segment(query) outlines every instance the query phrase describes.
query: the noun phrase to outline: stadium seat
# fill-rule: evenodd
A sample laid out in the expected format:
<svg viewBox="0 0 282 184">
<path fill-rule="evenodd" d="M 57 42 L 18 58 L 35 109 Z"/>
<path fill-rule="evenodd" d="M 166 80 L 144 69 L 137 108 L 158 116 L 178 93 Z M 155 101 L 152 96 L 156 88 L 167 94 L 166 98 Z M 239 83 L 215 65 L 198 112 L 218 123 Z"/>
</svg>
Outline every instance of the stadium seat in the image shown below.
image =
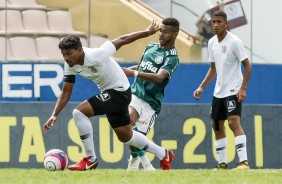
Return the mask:
<svg viewBox="0 0 282 184">
<path fill-rule="evenodd" d="M 63 57 L 58 46 L 60 39 L 56 37 L 47 36 L 43 36 L 35 39 L 36 43 L 36 47 L 37 49 L 38 55 L 40 58 L 40 60 L 49 61 L 64 61 Z"/>
<path fill-rule="evenodd" d="M 40 59 L 37 54 L 35 41 L 33 38 L 25 36 L 17 36 L 8 39 L 8 44 L 11 52 L 11 56 L 9 56 L 6 58 L 10 61 L 39 61 Z"/>
<path fill-rule="evenodd" d="M 10 3 L 6 0 L 0 0 L 0 7 L 1 9 L 5 9 L 7 5 L 8 6 L 9 4 L 8 3 Z M 7 4 L 5 3 L 7 2 Z"/>
<path fill-rule="evenodd" d="M 37 4 L 35 0 L 8 0 L 10 3 L 9 7 L 11 8 L 24 9 L 46 9 L 46 6 Z"/>
<path fill-rule="evenodd" d="M 29 34 L 33 34 L 33 32 L 24 29 L 22 21 L 21 12 L 17 10 L 1 10 L 0 13 L 0 33 L 3 34 L 7 33 L 8 34 L 16 34 L 20 35 Z M 6 17 L 7 15 L 7 19 Z"/>
<path fill-rule="evenodd" d="M 0 61 L 6 61 L 7 59 L 7 58 L 11 57 L 9 46 L 9 43 L 6 37 L 0 37 Z"/>
<path fill-rule="evenodd" d="M 94 35 L 96 36 L 90 36 L 90 47 L 92 48 L 97 47 L 101 47 L 99 46 L 110 39 L 107 38 L 102 36 L 98 36 Z"/>
<path fill-rule="evenodd" d="M 83 32 L 74 30 L 73 28 L 72 19 L 70 12 L 62 10 L 54 10 L 52 11 L 48 11 L 47 13 L 47 17 L 48 23 L 50 30 L 54 32 L 55 33 L 63 35 L 72 34 L 73 34 L 80 36 L 84 36 L 85 38 L 86 34 Z"/>
<path fill-rule="evenodd" d="M 1 49 L 0 56 L 0 61 L 5 61 L 6 57 L 5 54 L 6 56 L 6 38 L 4 37 L 0 37 L 0 51 Z"/>
<path fill-rule="evenodd" d="M 50 35 L 52 34 L 48 26 L 47 17 L 46 11 L 42 10 L 37 10 L 31 9 L 33 10 L 26 10 L 22 11 L 23 25 L 26 30 L 34 31 L 34 34 L 41 34 Z"/>
</svg>

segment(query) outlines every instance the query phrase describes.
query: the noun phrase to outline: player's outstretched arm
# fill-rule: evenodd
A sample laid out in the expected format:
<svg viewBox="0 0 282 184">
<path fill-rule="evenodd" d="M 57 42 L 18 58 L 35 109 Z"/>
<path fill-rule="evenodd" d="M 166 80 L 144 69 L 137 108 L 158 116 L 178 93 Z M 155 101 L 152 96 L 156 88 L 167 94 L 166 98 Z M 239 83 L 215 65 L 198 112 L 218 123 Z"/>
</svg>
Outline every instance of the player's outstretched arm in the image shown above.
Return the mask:
<svg viewBox="0 0 282 184">
<path fill-rule="evenodd" d="M 116 48 L 117 51 L 121 46 L 122 46 L 133 42 L 139 39 L 147 37 L 154 34 L 160 29 L 160 25 L 154 19 L 152 22 L 146 30 L 142 31 L 135 32 L 124 35 L 117 38 L 111 41 Z"/>
<path fill-rule="evenodd" d="M 65 106 L 68 102 L 71 96 L 73 87 L 73 83 L 69 83 L 65 82 L 63 87 L 62 92 L 58 98 L 52 114 L 51 116 L 46 122 L 43 126 L 43 129 L 46 134 L 50 128 L 56 123 L 56 119 L 59 114 L 61 111 Z"/>
</svg>

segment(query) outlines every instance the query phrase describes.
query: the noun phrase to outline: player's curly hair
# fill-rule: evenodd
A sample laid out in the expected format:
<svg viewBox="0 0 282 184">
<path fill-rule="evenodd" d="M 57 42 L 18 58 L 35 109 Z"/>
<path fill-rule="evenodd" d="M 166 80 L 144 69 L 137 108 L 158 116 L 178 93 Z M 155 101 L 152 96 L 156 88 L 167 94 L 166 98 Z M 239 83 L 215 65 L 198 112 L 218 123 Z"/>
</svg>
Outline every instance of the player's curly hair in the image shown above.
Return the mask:
<svg viewBox="0 0 282 184">
<path fill-rule="evenodd" d="M 70 49 L 78 49 L 76 48 L 82 47 L 82 45 L 79 37 L 75 35 L 67 35 L 69 36 L 65 36 L 60 42 L 58 46 L 60 50 L 61 49 L 65 49 L 67 50 Z"/>
<path fill-rule="evenodd" d="M 162 22 L 162 24 L 172 26 L 173 27 L 175 32 L 178 32 L 179 30 L 180 25 L 179 21 L 175 18 L 165 18 Z"/>
</svg>

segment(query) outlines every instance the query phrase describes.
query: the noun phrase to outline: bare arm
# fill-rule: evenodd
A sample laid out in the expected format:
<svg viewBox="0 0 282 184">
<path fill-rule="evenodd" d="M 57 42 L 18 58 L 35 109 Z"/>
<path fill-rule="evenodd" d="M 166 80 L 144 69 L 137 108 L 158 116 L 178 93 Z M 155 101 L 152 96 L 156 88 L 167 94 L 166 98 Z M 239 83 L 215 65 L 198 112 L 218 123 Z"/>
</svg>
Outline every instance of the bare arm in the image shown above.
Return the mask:
<svg viewBox="0 0 282 184">
<path fill-rule="evenodd" d="M 237 95 L 238 100 L 239 102 L 243 102 L 246 98 L 246 91 L 249 79 L 251 74 L 251 70 L 252 68 L 251 64 L 247 58 L 246 59 L 242 61 L 242 63 L 244 67 L 244 71 L 242 84 L 240 89 Z"/>
<path fill-rule="evenodd" d="M 139 65 L 140 64 L 136 65 L 133 66 L 127 68 L 129 69 L 132 70 L 137 70 Z"/>
<path fill-rule="evenodd" d="M 169 73 L 165 70 L 161 69 L 157 72 L 159 73 L 152 73 L 138 72 L 137 76 L 136 77 L 140 78 L 149 82 L 158 83 L 160 83 L 169 77 Z M 123 68 L 123 70 L 128 77 L 136 75 L 135 74 L 136 70 L 128 68 Z"/>
<path fill-rule="evenodd" d="M 122 68 L 126 76 L 129 77 L 133 76 L 135 71 L 137 71 L 139 67 L 140 63 L 140 62 L 136 65 L 134 65 L 127 68 Z"/>
<path fill-rule="evenodd" d="M 198 100 L 200 100 L 200 96 L 203 92 L 206 86 L 213 80 L 216 75 L 216 72 L 215 63 L 211 63 L 211 65 L 204 79 L 200 85 L 194 92 L 194 98 Z"/>
<path fill-rule="evenodd" d="M 113 40 L 112 41 L 113 45 L 116 47 L 116 51 L 117 50 L 122 46 L 133 42 L 139 39 L 147 37 L 156 33 L 160 28 L 159 24 L 155 21 L 152 21 L 151 25 L 145 30 L 144 31 L 140 31 L 131 33 L 121 36 L 120 37 Z"/>
<path fill-rule="evenodd" d="M 43 126 L 44 133 L 45 132 L 47 132 L 56 121 L 56 118 L 68 102 L 71 96 L 73 87 L 73 83 L 67 83 L 65 82 L 63 87 L 62 92 L 58 98 L 55 106 L 51 116 Z"/>
</svg>

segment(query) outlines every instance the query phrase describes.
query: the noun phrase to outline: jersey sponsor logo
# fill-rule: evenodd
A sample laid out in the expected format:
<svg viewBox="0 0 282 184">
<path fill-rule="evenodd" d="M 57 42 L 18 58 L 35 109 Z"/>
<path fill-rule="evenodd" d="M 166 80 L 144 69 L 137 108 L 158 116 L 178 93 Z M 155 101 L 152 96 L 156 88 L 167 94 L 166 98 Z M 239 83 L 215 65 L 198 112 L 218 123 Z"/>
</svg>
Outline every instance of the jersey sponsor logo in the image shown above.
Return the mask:
<svg viewBox="0 0 282 184">
<path fill-rule="evenodd" d="M 104 102 L 112 98 L 111 97 L 106 91 L 106 93 L 100 94 L 96 96 L 99 100 Z"/>
<path fill-rule="evenodd" d="M 230 100 L 232 101 L 227 101 L 227 104 L 228 112 L 234 111 L 232 110 L 236 109 L 236 104 L 235 100 Z"/>
<path fill-rule="evenodd" d="M 155 59 L 155 63 L 157 64 L 161 64 L 163 61 L 163 56 L 157 56 Z"/>
<path fill-rule="evenodd" d="M 225 45 L 223 45 L 221 49 L 221 51 L 224 55 L 225 54 L 227 50 L 227 46 Z"/>
<path fill-rule="evenodd" d="M 158 68 L 153 66 L 154 65 L 150 62 L 149 61 L 145 62 L 142 62 L 140 66 L 141 68 L 142 66 L 143 70 L 147 70 L 146 69 L 154 73 L 157 73 Z"/>
<path fill-rule="evenodd" d="M 90 69 L 92 73 L 96 73 L 98 70 L 93 66 L 89 66 L 88 68 Z"/>
</svg>

